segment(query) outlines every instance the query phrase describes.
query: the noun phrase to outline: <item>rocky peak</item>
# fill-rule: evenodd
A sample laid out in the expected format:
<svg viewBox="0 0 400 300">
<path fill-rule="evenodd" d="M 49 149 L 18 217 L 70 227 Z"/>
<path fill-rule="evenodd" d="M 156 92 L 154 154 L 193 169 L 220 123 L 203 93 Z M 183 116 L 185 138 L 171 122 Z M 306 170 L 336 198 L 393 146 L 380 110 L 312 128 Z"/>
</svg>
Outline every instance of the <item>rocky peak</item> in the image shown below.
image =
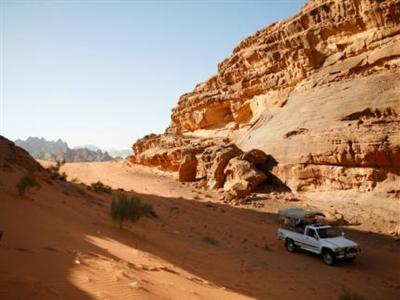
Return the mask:
<svg viewBox="0 0 400 300">
<path fill-rule="evenodd" d="M 68 144 L 61 139 L 59 139 L 56 141 L 48 141 L 43 138 L 33 137 L 29 137 L 25 140 L 18 139 L 14 143 L 29 152 L 34 158 L 43 160 L 56 161 L 75 162 L 98 161 L 108 161 L 113 159 L 107 152 L 103 152 L 99 150 L 92 150 L 85 148 L 79 148 L 73 149 L 69 148 Z"/>
</svg>

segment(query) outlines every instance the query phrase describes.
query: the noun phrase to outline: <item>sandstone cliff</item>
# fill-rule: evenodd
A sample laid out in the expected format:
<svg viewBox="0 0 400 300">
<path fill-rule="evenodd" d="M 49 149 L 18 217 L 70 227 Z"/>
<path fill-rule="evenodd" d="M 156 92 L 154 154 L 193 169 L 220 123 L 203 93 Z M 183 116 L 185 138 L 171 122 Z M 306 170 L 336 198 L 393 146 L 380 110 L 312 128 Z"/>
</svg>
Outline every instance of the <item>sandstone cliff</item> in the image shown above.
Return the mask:
<svg viewBox="0 0 400 300">
<path fill-rule="evenodd" d="M 176 171 L 188 153 L 199 156 L 209 146 L 214 145 L 219 138 L 226 138 L 244 151 L 259 149 L 270 155 L 277 163 L 272 172 L 293 190 L 332 189 L 350 189 L 371 190 L 380 182 L 397 179 L 400 172 L 400 0 L 312 0 L 294 17 L 270 25 L 244 40 L 234 48 L 233 54 L 218 65 L 218 73 L 205 82 L 197 85 L 192 92 L 182 95 L 172 113 L 170 126 L 162 136 L 148 136 L 136 142 L 133 147 L 135 155 L 130 159 L 134 162 Z"/>
</svg>

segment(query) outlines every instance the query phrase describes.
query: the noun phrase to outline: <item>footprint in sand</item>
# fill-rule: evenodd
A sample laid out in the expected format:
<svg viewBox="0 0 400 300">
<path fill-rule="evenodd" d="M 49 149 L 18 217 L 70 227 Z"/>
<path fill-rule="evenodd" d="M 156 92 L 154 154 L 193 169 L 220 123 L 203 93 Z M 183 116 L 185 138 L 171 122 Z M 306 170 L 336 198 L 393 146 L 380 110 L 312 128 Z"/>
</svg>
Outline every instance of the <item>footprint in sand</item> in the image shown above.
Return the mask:
<svg viewBox="0 0 400 300">
<path fill-rule="evenodd" d="M 18 247 L 13 249 L 23 253 L 35 253 L 31 250 L 26 248 Z"/>
<path fill-rule="evenodd" d="M 58 249 L 50 246 L 46 247 L 43 247 L 43 249 L 51 252 L 62 252 Z"/>
</svg>

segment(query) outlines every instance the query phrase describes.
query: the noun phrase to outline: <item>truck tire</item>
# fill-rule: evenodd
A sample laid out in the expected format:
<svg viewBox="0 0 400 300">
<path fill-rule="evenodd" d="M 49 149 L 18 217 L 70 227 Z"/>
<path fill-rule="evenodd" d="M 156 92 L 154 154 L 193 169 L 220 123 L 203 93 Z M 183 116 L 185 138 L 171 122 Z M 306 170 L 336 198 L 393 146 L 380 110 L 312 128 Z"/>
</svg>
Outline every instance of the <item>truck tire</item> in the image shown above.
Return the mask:
<svg viewBox="0 0 400 300">
<path fill-rule="evenodd" d="M 296 251 L 296 246 L 293 240 L 288 238 L 285 241 L 285 246 L 287 250 L 287 251 L 292 253 Z"/>
<path fill-rule="evenodd" d="M 335 258 L 334 253 L 330 250 L 325 249 L 325 250 L 322 251 L 322 259 L 325 264 L 330 266 L 335 264 Z"/>
</svg>

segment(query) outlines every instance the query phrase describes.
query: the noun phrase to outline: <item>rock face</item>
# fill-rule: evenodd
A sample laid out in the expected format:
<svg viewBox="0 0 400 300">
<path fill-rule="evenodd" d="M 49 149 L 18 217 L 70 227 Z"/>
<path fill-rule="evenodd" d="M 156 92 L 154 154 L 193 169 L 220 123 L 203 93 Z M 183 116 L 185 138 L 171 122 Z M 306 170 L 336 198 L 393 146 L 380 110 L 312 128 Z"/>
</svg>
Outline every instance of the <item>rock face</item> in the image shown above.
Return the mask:
<svg viewBox="0 0 400 300">
<path fill-rule="evenodd" d="M 195 155 L 191 154 L 188 154 L 183 157 L 180 163 L 178 171 L 178 180 L 182 182 L 186 182 L 195 181 L 196 179 L 197 173 L 197 169 L 198 161 Z"/>
<path fill-rule="evenodd" d="M 295 17 L 270 25 L 244 40 L 235 47 L 232 55 L 218 64 L 218 73 L 205 82 L 198 84 L 192 92 L 182 95 L 173 111 L 170 125 L 165 135 L 157 136 L 157 141 L 139 142 L 134 145 L 136 162 L 157 166 L 174 161 L 173 165 L 179 166 L 180 160 L 176 161 L 176 152 L 171 152 L 169 144 L 184 143 L 184 149 L 190 149 L 193 144 L 205 138 L 210 145 L 220 137 L 225 137 L 244 151 L 259 149 L 272 156 L 277 163 L 272 172 L 293 190 L 302 191 L 320 189 L 345 189 L 356 188 L 367 191 L 391 176 L 399 176 L 400 170 L 400 0 L 310 0 Z M 168 143 L 161 143 L 167 136 L 171 139 Z M 151 156 L 156 147 L 157 159 Z M 166 151 L 164 156 L 159 157 L 163 147 Z M 203 164 L 199 160 L 197 168 Z"/>
<path fill-rule="evenodd" d="M 229 161 L 229 163 L 225 169 L 224 173 L 226 177 L 226 181 L 224 185 L 224 189 L 227 193 L 227 198 L 241 198 L 245 196 L 249 193 L 255 190 L 259 185 L 267 180 L 267 175 L 259 170 L 250 162 L 246 160 L 235 157 Z"/>
<path fill-rule="evenodd" d="M 206 138 L 186 137 L 179 135 L 165 134 L 167 135 L 159 135 L 151 134 L 137 141 L 133 146 L 135 154 L 127 159 L 132 162 L 158 168 L 165 171 L 176 172 L 178 180 L 183 182 L 202 181 L 204 186 L 211 189 L 223 189 L 230 198 L 240 198 L 245 196 L 254 190 L 260 183 L 264 182 L 267 177 L 262 171 L 257 169 L 257 164 L 262 164 L 266 161 L 267 155 L 260 150 L 255 150 L 245 153 L 227 139 L 219 138 Z M 234 170 L 235 174 L 231 174 Z"/>
<path fill-rule="evenodd" d="M 226 179 L 226 175 L 224 171 L 230 160 L 239 155 L 243 153 L 236 145 L 232 144 L 225 145 L 218 145 L 207 148 L 201 155 L 200 160 L 201 162 L 199 167 L 199 171 L 200 177 L 207 177 L 207 186 L 212 189 L 215 189 L 223 187 Z"/>
<path fill-rule="evenodd" d="M 182 161 L 185 156 L 193 156 L 201 153 L 208 147 L 212 146 L 221 141 L 212 139 L 203 138 L 197 138 L 168 134 L 162 135 L 150 134 L 137 141 L 132 147 L 135 155 L 131 156 L 128 158 L 131 162 L 153 167 L 159 167 L 164 170 L 174 172 L 179 170 Z"/>
</svg>

